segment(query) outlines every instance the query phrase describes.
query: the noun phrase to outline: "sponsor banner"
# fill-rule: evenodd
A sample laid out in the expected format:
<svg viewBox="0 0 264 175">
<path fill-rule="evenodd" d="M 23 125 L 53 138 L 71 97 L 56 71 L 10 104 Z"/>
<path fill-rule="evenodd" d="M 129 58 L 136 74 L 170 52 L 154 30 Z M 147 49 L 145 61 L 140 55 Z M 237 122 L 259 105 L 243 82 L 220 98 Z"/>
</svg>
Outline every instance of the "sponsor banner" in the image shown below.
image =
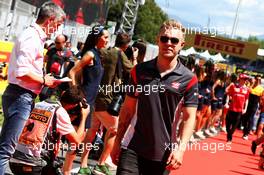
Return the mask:
<svg viewBox="0 0 264 175">
<path fill-rule="evenodd" d="M 14 44 L 13 42 L 1 41 L 0 42 L 0 62 L 4 62 L 8 63 L 10 58 L 11 54 Z M 47 51 L 47 49 L 44 49 L 43 55 L 46 55 Z"/>
<path fill-rule="evenodd" d="M 191 46 L 197 48 L 211 51 L 219 53 L 226 54 L 242 58 L 252 59 L 256 59 L 257 55 L 257 51 L 259 47 L 259 45 L 257 44 L 246 42 L 231 39 L 220 37 L 213 37 L 209 35 L 199 34 L 187 34 L 186 36 L 186 40 L 185 45 L 191 47 Z"/>
<path fill-rule="evenodd" d="M 12 50 L 14 44 L 12 42 L 0 41 L 0 62 L 8 62 L 11 54 Z"/>
</svg>

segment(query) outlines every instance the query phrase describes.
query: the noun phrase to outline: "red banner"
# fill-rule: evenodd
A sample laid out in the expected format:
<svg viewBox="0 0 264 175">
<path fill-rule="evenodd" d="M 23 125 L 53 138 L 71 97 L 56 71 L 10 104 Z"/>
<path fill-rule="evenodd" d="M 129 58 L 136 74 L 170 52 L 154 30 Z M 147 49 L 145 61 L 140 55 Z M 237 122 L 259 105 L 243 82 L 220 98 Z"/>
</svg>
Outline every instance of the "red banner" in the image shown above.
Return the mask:
<svg viewBox="0 0 264 175">
<path fill-rule="evenodd" d="M 67 15 L 67 19 L 73 21 L 75 21 L 82 24 L 89 25 L 95 22 L 102 24 L 104 24 L 106 20 L 107 11 L 109 4 L 109 0 L 54 0 L 52 1 L 62 7 Z M 45 2 L 49 1 L 47 0 L 21 0 L 33 5 L 39 7 Z"/>
</svg>

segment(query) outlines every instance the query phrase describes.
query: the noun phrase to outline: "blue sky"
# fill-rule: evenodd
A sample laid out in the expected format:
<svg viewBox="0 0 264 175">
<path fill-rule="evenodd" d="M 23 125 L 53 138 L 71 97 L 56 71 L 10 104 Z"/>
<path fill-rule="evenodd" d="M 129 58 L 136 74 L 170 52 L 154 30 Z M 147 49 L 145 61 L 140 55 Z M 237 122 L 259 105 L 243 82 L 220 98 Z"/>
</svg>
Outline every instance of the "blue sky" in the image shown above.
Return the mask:
<svg viewBox="0 0 264 175">
<path fill-rule="evenodd" d="M 219 29 L 227 34 L 231 33 L 234 21 L 236 8 L 237 8 L 238 0 L 155 0 L 156 2 L 171 18 L 176 16 L 183 20 L 187 21 L 191 23 L 195 23 L 200 25 L 207 28 L 208 21 L 209 16 L 210 18 L 210 26 L 219 30 Z M 240 6 L 237 30 L 235 34 L 243 37 L 247 37 L 250 35 L 264 35 L 264 0 L 243 0 Z"/>
</svg>

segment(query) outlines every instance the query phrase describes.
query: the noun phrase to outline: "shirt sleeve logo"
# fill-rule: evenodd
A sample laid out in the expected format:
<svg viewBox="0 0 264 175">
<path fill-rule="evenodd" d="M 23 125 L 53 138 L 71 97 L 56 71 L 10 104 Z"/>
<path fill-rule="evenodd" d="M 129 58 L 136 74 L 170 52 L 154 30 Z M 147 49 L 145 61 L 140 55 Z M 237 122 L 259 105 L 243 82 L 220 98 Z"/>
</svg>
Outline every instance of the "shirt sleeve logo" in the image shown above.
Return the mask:
<svg viewBox="0 0 264 175">
<path fill-rule="evenodd" d="M 177 90 L 179 89 L 180 85 L 180 83 L 178 82 L 172 82 L 171 85 L 171 87 Z"/>
</svg>

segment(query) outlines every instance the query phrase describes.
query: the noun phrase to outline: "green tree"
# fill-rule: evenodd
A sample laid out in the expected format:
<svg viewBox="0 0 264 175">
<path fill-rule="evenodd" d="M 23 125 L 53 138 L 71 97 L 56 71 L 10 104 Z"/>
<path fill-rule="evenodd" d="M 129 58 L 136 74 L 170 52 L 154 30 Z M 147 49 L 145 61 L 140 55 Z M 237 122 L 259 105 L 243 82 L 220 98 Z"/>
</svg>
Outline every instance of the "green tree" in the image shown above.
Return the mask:
<svg viewBox="0 0 264 175">
<path fill-rule="evenodd" d="M 259 44 L 259 47 L 263 49 L 264 49 L 264 40 L 261 40 L 259 39 L 255 36 L 249 36 L 247 40 L 247 41 L 252 43 Z"/>
<path fill-rule="evenodd" d="M 240 36 L 239 35 L 236 39 L 240 41 L 243 41 L 243 38 Z"/>
<path fill-rule="evenodd" d="M 111 5 L 108 12 L 107 21 L 114 21 L 118 23 L 119 25 L 118 21 L 120 21 L 122 13 L 122 11 L 124 7 L 124 2 L 126 1 L 122 0 L 118 0 L 117 3 Z"/>
<path fill-rule="evenodd" d="M 139 10 L 137 22 L 135 28 L 135 36 L 139 38 L 142 38 L 149 42 L 154 44 L 156 41 L 156 37 L 159 30 L 160 25 L 166 20 L 168 19 L 168 18 L 167 14 L 164 13 L 160 7 L 156 4 L 154 0 L 146 0 L 145 5 L 140 7 Z"/>
<path fill-rule="evenodd" d="M 160 25 L 168 18 L 167 14 L 164 13 L 160 7 L 156 4 L 154 0 L 146 0 L 145 4 L 144 5 L 139 7 L 139 8 L 136 25 L 135 26 L 134 34 L 134 38 L 140 38 L 154 44 L 156 41 L 156 36 L 159 30 Z M 111 7 L 110 7 L 108 15 L 107 20 L 120 22 L 121 18 L 122 12 L 124 5 L 124 1 L 126 0 L 119 0 L 116 4 Z M 119 24 L 117 24 L 118 28 Z"/>
<path fill-rule="evenodd" d="M 264 40 L 261 40 L 260 44 L 260 48 L 263 49 L 264 49 Z"/>
</svg>

